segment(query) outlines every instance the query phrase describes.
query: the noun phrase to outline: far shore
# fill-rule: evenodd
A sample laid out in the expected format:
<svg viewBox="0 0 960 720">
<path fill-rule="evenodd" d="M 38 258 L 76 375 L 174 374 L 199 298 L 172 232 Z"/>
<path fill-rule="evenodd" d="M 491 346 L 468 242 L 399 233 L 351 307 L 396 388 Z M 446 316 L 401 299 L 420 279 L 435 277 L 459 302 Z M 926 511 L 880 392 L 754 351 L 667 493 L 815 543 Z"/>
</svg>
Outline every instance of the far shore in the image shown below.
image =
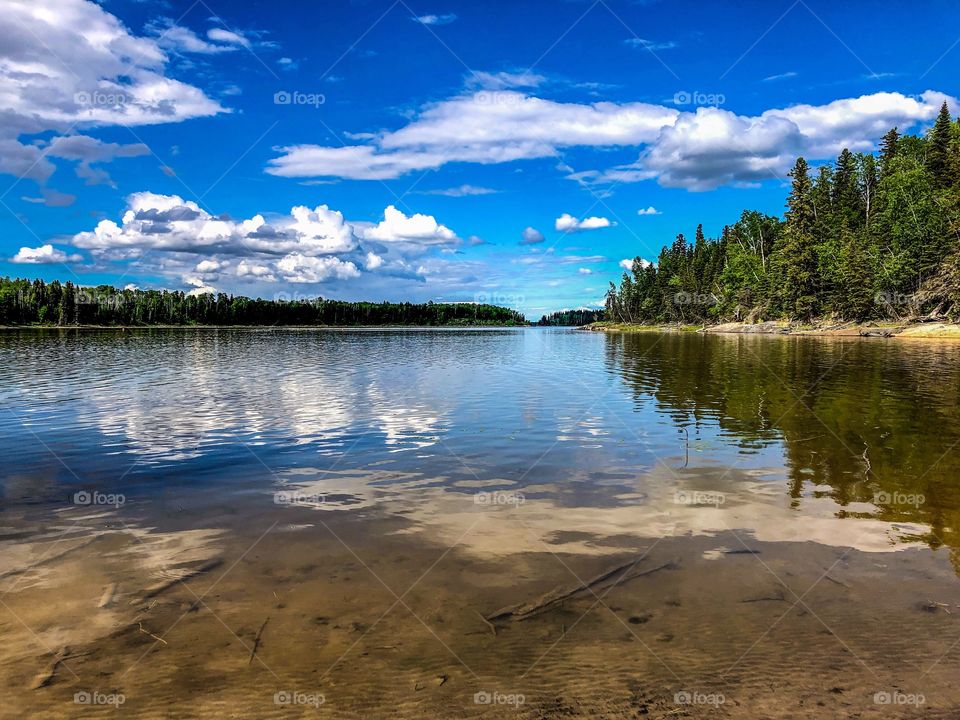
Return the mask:
<svg viewBox="0 0 960 720">
<path fill-rule="evenodd" d="M 960 324 L 941 322 L 908 322 L 838 323 L 820 322 L 806 323 L 782 321 L 767 321 L 758 323 L 731 322 L 711 325 L 661 324 L 654 325 L 601 322 L 586 325 L 583 329 L 591 331 L 628 333 L 641 332 L 686 332 L 732 334 L 749 334 L 838 337 L 921 338 L 932 339 L 960 339 Z"/>
<path fill-rule="evenodd" d="M 434 325 L 269 325 L 196 325 L 188 324 L 176 325 L 172 324 L 140 325 L 0 325 L 0 331 L 13 331 L 34 330 L 53 331 L 95 330 L 129 331 L 136 330 L 209 330 L 213 329 L 282 330 L 385 330 L 407 329 L 414 330 L 437 329 L 495 329 L 531 327 L 526 325 L 462 324 Z"/>
</svg>

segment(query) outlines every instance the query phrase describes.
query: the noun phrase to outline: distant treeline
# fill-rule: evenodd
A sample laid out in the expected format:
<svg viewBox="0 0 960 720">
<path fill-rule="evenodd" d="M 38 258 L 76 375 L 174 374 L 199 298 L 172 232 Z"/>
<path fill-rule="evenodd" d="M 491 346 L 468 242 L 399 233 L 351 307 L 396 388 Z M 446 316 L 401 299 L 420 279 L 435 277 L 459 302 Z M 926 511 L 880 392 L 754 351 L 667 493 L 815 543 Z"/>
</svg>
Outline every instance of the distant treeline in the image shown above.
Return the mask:
<svg viewBox="0 0 960 720">
<path fill-rule="evenodd" d="M 525 317 L 515 310 L 492 305 L 465 303 L 397 303 L 347 302 L 321 299 L 263 300 L 225 294 L 190 295 L 179 291 L 121 290 L 106 285 L 83 287 L 67 282 L 1 278 L 0 283 L 0 325 L 48 325 L 61 326 L 84 325 L 247 325 L 251 326 L 294 325 L 338 326 L 371 325 L 445 326 L 450 325 L 527 325 Z"/>
<path fill-rule="evenodd" d="M 706 239 L 700 226 L 691 245 L 681 233 L 670 247 L 664 247 L 654 266 L 637 259 L 618 287 L 611 283 L 607 298 L 608 320 L 636 323 L 828 318 L 863 321 L 872 318 L 960 318 L 960 121 L 953 121 L 945 103 L 935 124 L 925 137 L 901 136 L 895 127 L 883 137 L 878 155 L 842 151 L 835 163 L 819 167 L 814 178 L 804 158 L 799 158 L 791 171 L 792 185 L 783 219 L 748 210 L 717 239 Z"/>
<path fill-rule="evenodd" d="M 537 323 L 540 326 L 582 326 L 605 319 L 605 310 L 576 309 L 578 310 L 565 310 L 552 313 L 548 315 L 543 315 Z"/>
</svg>

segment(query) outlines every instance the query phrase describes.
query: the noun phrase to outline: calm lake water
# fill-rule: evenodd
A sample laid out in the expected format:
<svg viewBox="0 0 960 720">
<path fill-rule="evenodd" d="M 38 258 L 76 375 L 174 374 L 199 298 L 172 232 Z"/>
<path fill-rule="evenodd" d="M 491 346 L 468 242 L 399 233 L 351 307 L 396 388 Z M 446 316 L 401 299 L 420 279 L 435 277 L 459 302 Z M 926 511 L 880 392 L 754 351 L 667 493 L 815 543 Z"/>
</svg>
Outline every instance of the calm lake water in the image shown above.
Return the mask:
<svg viewBox="0 0 960 720">
<path fill-rule="evenodd" d="M 538 328 L 473 330 L 180 330 L 7 332 L 0 334 L 0 451 L 3 456 L 0 571 L 0 684 L 13 699 L 4 712 L 73 717 L 77 711 L 196 718 L 252 706 L 260 716 L 409 717 L 811 717 L 956 717 L 960 588 L 956 578 L 960 497 L 960 345 L 940 342 L 664 333 L 611 334 Z"/>
</svg>

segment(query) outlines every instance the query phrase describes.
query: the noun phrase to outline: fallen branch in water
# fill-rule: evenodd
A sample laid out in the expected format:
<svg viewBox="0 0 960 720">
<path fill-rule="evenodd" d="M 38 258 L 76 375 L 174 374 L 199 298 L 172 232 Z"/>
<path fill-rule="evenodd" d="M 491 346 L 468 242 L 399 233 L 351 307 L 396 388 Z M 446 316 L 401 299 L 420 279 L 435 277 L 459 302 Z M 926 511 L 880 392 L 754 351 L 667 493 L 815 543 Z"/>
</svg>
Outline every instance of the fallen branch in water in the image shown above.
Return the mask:
<svg viewBox="0 0 960 720">
<path fill-rule="evenodd" d="M 488 626 L 492 633 L 496 638 L 497 632 L 496 626 L 485 617 L 479 611 L 473 610 L 483 622 Z"/>
<path fill-rule="evenodd" d="M 139 631 L 142 633 L 147 635 L 154 639 L 155 641 L 163 643 L 164 645 L 168 645 L 166 640 L 150 632 L 143 627 L 142 622 L 138 622 Z"/>
<path fill-rule="evenodd" d="M 631 572 L 632 568 L 638 564 L 641 560 L 631 560 L 606 571 L 574 587 L 563 589 L 554 590 L 533 601 L 505 608 L 485 617 L 489 621 L 511 618 L 520 621 L 525 620 L 546 610 L 553 606 L 582 592 L 591 590 L 595 588 L 612 588 L 627 580 L 651 574 L 666 569 L 673 569 L 677 567 L 677 561 L 671 561 L 640 572 Z M 606 583 L 612 579 L 613 583 Z"/>
<path fill-rule="evenodd" d="M 842 581 L 834 578 L 828 574 L 824 574 L 823 578 L 833 583 L 848 589 L 851 587 L 848 583 Z"/>
<path fill-rule="evenodd" d="M 769 601 L 782 602 L 786 602 L 786 599 L 782 591 L 783 590 L 778 590 L 776 595 L 770 596 L 763 596 L 744 599 L 740 601 L 743 603 L 748 603 Z"/>
<path fill-rule="evenodd" d="M 66 657 L 69 649 L 65 646 L 55 653 L 51 662 L 45 669 L 38 672 L 29 688 L 35 690 L 46 686 L 52 681 L 56 673 L 57 668 Z"/>
<path fill-rule="evenodd" d="M 256 634 L 249 658 L 248 662 L 248 666 L 251 664 L 256 654 L 261 641 L 262 634 L 270 618 L 269 615 L 264 621 Z"/>
</svg>

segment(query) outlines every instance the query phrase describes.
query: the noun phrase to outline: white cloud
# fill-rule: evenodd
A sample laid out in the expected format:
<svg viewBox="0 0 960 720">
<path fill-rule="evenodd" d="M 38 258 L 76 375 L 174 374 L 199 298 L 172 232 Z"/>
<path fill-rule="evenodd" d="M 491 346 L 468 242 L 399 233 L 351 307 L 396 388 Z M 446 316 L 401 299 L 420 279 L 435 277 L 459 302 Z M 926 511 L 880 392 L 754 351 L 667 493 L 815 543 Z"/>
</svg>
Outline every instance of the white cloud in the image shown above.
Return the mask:
<svg viewBox="0 0 960 720">
<path fill-rule="evenodd" d="M 532 227 L 526 227 L 522 233 L 522 238 L 519 244 L 522 245 L 530 245 L 542 243 L 545 239 L 544 235 L 539 231 Z"/>
<path fill-rule="evenodd" d="M 325 257 L 321 258 L 294 253 L 286 256 L 277 263 L 277 268 L 284 280 L 294 283 L 318 283 L 334 277 L 341 279 L 359 277 L 360 273 L 356 266 L 351 262 L 341 260 L 335 257 Z"/>
<path fill-rule="evenodd" d="M 173 252 L 223 252 L 233 254 L 261 254 L 275 256 L 291 253 L 298 253 L 313 256 L 350 252 L 356 248 L 357 242 L 352 226 L 345 222 L 342 214 L 323 205 L 312 209 L 302 206 L 292 207 L 290 214 L 269 222 L 260 213 L 247 220 L 237 221 L 221 216 L 213 216 L 194 202 L 185 200 L 179 196 L 140 192 L 130 195 L 120 225 L 111 220 L 101 220 L 93 231 L 79 233 L 73 237 L 73 245 L 100 254 L 109 255 L 118 249 L 135 251 L 162 250 Z"/>
<path fill-rule="evenodd" d="M 448 244 L 457 240 L 456 234 L 445 226 L 438 223 L 434 217 L 418 213 L 409 217 L 392 205 L 386 208 L 384 212 L 384 220 L 374 227 L 366 229 L 363 234 L 363 238 L 388 243 L 414 240 L 420 243 L 433 244 Z"/>
<path fill-rule="evenodd" d="M 608 218 L 594 216 L 586 218 L 581 221 L 569 214 L 565 213 L 555 220 L 555 230 L 563 232 L 576 232 L 603 228 L 611 226 L 611 222 Z"/>
<path fill-rule="evenodd" d="M 250 40 L 241 34 L 222 28 L 210 28 L 207 33 L 207 37 L 212 40 L 218 42 L 241 46 L 248 49 L 252 46 Z"/>
<path fill-rule="evenodd" d="M 578 268 L 578 273 L 584 275 L 589 275 L 593 274 L 593 273 L 592 269 L 580 267 L 582 268 Z"/>
<path fill-rule="evenodd" d="M 474 71 L 466 78 L 466 82 L 469 87 L 478 87 L 490 90 L 502 90 L 511 88 L 536 87 L 547 81 L 545 76 L 527 70 L 519 72 L 498 72 L 494 73 L 481 71 Z"/>
<path fill-rule="evenodd" d="M 794 71 L 790 71 L 782 73 L 771 75 L 763 78 L 763 82 L 773 82 L 781 80 L 789 79 L 798 76 L 798 73 Z"/>
<path fill-rule="evenodd" d="M 665 128 L 657 141 L 641 153 L 639 167 L 657 176 L 661 185 L 706 191 L 722 185 L 737 185 L 784 178 L 798 154 L 813 158 L 833 158 L 845 147 L 855 152 L 873 150 L 877 138 L 894 126 L 904 127 L 934 119 L 944 99 L 956 102 L 940 93 L 926 92 L 918 99 L 895 93 L 881 93 L 837 101 L 821 106 L 799 105 L 781 110 L 770 110 L 756 117 L 745 117 L 717 108 L 699 108 L 695 114 L 684 114 L 673 127 Z"/>
<path fill-rule="evenodd" d="M 655 140 L 662 126 L 673 122 L 678 114 L 676 109 L 642 103 L 582 105 L 549 101 L 512 91 L 479 91 L 427 106 L 413 122 L 398 130 L 368 137 L 371 144 L 334 147 L 299 145 L 281 148 L 282 155 L 270 161 L 267 172 L 284 177 L 338 177 L 358 179 L 391 179 L 412 171 L 436 168 L 450 162 L 494 164 L 516 160 L 557 156 L 559 148 L 580 145 L 618 146 L 643 144 Z"/>
<path fill-rule="evenodd" d="M 493 194 L 500 192 L 494 189 L 465 184 L 460 186 L 443 189 L 424 191 L 424 194 L 445 196 L 450 197 L 456 197 L 475 196 Z"/>
<path fill-rule="evenodd" d="M 637 214 L 640 216 L 650 216 L 659 215 L 663 214 L 653 206 L 648 206 L 650 207 L 638 209 Z"/>
<path fill-rule="evenodd" d="M 108 173 L 100 168 L 93 167 L 93 163 L 110 162 L 117 158 L 125 158 L 142 156 L 150 154 L 150 148 L 142 143 L 125 144 L 107 143 L 83 134 L 74 134 L 52 138 L 46 147 L 46 156 L 78 161 L 75 173 L 89 185 L 104 184 L 115 186 Z"/>
<path fill-rule="evenodd" d="M 411 19 L 424 25 L 428 25 L 432 26 L 448 24 L 454 22 L 457 18 L 456 14 L 451 13 L 449 14 L 441 14 L 443 15 L 431 14 L 415 17 Z"/>
<path fill-rule="evenodd" d="M 645 49 L 651 51 L 659 51 L 677 48 L 679 43 L 670 40 L 664 41 L 656 41 L 635 37 L 624 40 L 625 44 L 632 47 Z"/>
<path fill-rule="evenodd" d="M 628 272 L 632 271 L 634 259 L 630 258 L 626 258 L 619 261 L 619 267 Z M 652 264 L 643 258 L 639 258 L 641 267 L 647 267 Z"/>
<path fill-rule="evenodd" d="M 84 0 L 35 0 L 5 3 L 0 18 L 0 105 L 4 110 L 0 117 L 0 172 L 22 176 L 44 184 L 56 168 L 39 144 L 21 143 L 19 137 L 51 131 L 63 133 L 73 127 L 84 128 L 113 125 L 133 126 L 174 122 L 226 112 L 224 108 L 198 88 L 165 76 L 167 54 L 154 38 L 137 37 L 98 4 Z M 102 172 L 90 170 L 88 160 L 82 171 L 95 181 L 105 181 Z M 103 153 L 110 144 L 88 150 Z M 67 144 L 79 142 L 71 138 Z"/>
<path fill-rule="evenodd" d="M 17 254 L 11 258 L 11 262 L 21 264 L 51 264 L 73 262 L 79 262 L 83 260 L 82 256 L 78 254 L 69 254 L 61 250 L 55 248 L 50 244 L 45 244 L 36 248 L 21 247 Z"/>
<path fill-rule="evenodd" d="M 147 29 L 150 34 L 156 37 L 156 42 L 159 47 L 174 53 L 215 54 L 233 51 L 237 49 L 234 45 L 221 45 L 208 42 L 188 28 L 176 25 L 172 18 L 162 18 L 147 25 Z"/>
<path fill-rule="evenodd" d="M 334 147 L 305 144 L 285 147 L 268 164 L 268 173 L 286 177 L 389 179 L 414 171 L 436 168 L 452 162 L 490 164 L 558 156 L 564 147 L 641 147 L 638 159 L 632 164 L 568 174 L 568 178 L 590 185 L 656 179 L 664 186 L 701 190 L 728 184 L 741 185 L 783 177 L 798 153 L 817 160 L 833 157 L 845 146 L 854 151 L 871 150 L 880 136 L 895 125 L 902 129 L 932 120 L 944 99 L 959 110 L 957 100 L 931 90 L 915 98 L 896 93 L 879 93 L 817 105 L 800 105 L 767 111 L 757 116 L 743 116 L 715 107 L 700 107 L 694 112 L 680 112 L 676 108 L 643 103 L 560 103 L 509 90 L 487 90 L 471 92 L 425 106 L 410 122 L 397 130 L 353 136 L 365 144 Z"/>
<path fill-rule="evenodd" d="M 427 273 L 441 281 L 449 275 L 449 269 L 456 265 L 430 256 L 462 243 L 453 231 L 429 215 L 414 213 L 409 216 L 392 206 L 386 208 L 381 223 L 348 222 L 341 213 L 323 204 L 315 207 L 295 206 L 286 214 L 258 213 L 244 220 L 212 212 L 179 196 L 142 192 L 130 194 L 120 220 L 102 219 L 92 230 L 73 235 L 72 246 L 90 251 L 97 270 L 107 270 L 121 262 L 127 273 L 147 273 L 196 290 L 234 285 L 261 287 L 278 282 L 313 284 L 350 282 L 363 276 L 399 279 L 422 283 Z M 32 251 L 25 249 L 21 259 L 26 260 Z"/>
<path fill-rule="evenodd" d="M 76 200 L 76 196 L 71 194 L 64 193 L 48 188 L 43 188 L 41 197 L 36 197 L 22 196 L 21 199 L 27 202 L 35 204 L 42 204 L 47 207 L 67 207 L 73 204 Z"/>
</svg>

